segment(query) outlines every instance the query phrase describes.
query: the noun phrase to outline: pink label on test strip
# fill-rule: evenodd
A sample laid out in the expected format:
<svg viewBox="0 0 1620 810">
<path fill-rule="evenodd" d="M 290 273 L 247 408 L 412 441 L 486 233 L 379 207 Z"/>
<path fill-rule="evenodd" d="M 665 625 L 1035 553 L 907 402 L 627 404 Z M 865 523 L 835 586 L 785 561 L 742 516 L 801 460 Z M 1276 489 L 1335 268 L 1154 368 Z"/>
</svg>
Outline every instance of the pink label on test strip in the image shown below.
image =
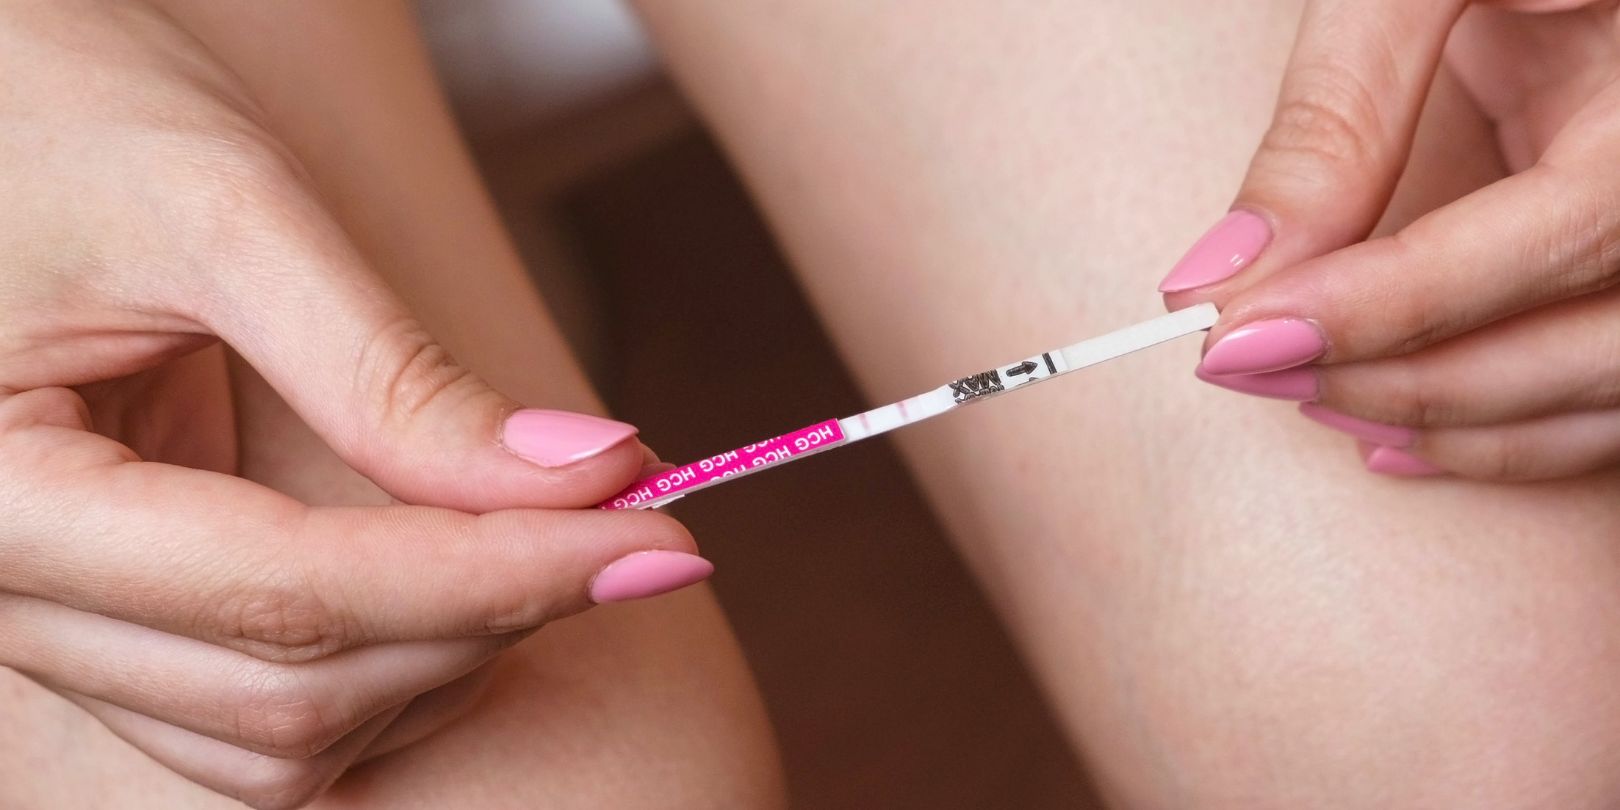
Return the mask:
<svg viewBox="0 0 1620 810">
<path fill-rule="evenodd" d="M 632 483 L 623 491 L 598 506 L 603 509 L 630 509 L 670 500 L 675 496 L 728 478 L 753 472 L 805 455 L 835 446 L 844 441 L 845 437 L 837 419 L 832 419 L 679 467 Z"/>
</svg>

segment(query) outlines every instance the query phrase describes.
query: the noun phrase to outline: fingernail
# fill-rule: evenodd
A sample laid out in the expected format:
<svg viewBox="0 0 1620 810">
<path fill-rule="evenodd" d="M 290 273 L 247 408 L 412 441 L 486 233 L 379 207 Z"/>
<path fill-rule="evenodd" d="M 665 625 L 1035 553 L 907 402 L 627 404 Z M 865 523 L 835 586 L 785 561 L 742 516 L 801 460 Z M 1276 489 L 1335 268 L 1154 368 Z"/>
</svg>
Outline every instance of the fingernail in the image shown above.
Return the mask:
<svg viewBox="0 0 1620 810">
<path fill-rule="evenodd" d="M 1200 238 L 1176 264 L 1158 287 L 1159 292 L 1177 292 L 1213 284 L 1231 277 L 1254 261 L 1269 242 L 1272 236 L 1269 224 L 1261 217 L 1248 211 L 1234 210 L 1221 219 Z"/>
<path fill-rule="evenodd" d="M 682 552 L 656 550 L 633 553 L 618 559 L 601 570 L 590 585 L 589 594 L 592 601 L 599 604 L 652 597 L 692 585 L 709 577 L 714 570 L 714 565 L 702 557 Z"/>
<path fill-rule="evenodd" d="M 1435 466 L 1401 449 L 1395 447 L 1381 446 L 1370 451 L 1364 462 L 1367 470 L 1375 473 L 1399 477 L 1422 477 L 1446 474 L 1446 470 Z"/>
<path fill-rule="evenodd" d="M 1326 352 L 1326 344 L 1319 329 L 1309 321 L 1297 318 L 1280 318 L 1253 322 L 1230 331 L 1208 349 L 1203 358 L 1202 366 L 1207 373 L 1215 375 L 1255 374 L 1297 367 L 1321 357 Z"/>
<path fill-rule="evenodd" d="M 508 450 L 527 460 L 544 467 L 561 467 L 593 457 L 636 435 L 637 428 L 625 423 L 579 413 L 537 409 L 526 409 L 512 413 L 503 427 L 502 443 Z"/>
<path fill-rule="evenodd" d="M 1314 400 L 1318 395 L 1318 382 L 1316 371 L 1310 367 L 1288 369 L 1265 373 L 1241 375 L 1224 375 L 1212 374 L 1201 364 L 1195 370 L 1195 374 L 1199 379 L 1216 386 L 1243 393 L 1262 397 L 1302 402 Z"/>
<path fill-rule="evenodd" d="M 1416 431 L 1410 428 L 1378 423 L 1346 415 L 1312 403 L 1304 403 L 1299 406 L 1300 413 L 1315 422 L 1354 437 L 1388 448 L 1408 447 L 1416 438 Z"/>
</svg>

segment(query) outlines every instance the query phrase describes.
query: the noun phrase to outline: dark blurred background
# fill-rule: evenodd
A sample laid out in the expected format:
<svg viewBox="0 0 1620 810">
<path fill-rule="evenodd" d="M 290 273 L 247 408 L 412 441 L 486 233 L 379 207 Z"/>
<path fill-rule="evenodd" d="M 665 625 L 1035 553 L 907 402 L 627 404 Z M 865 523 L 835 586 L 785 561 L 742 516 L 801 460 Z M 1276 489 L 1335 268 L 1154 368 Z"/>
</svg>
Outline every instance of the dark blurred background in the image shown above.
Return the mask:
<svg viewBox="0 0 1620 810">
<path fill-rule="evenodd" d="M 549 303 L 615 415 L 641 426 L 643 439 L 670 461 L 682 462 L 866 407 L 795 286 L 786 263 L 721 155 L 664 79 L 629 16 L 611 0 L 418 0 L 428 37 L 487 178 Z M 713 583 L 752 665 L 778 732 L 796 809 L 862 808 L 1083 808 L 1097 805 L 1005 635 L 888 444 L 878 439 L 685 499 L 675 508 L 719 567 Z M 718 419 L 715 402 L 733 403 Z"/>
</svg>

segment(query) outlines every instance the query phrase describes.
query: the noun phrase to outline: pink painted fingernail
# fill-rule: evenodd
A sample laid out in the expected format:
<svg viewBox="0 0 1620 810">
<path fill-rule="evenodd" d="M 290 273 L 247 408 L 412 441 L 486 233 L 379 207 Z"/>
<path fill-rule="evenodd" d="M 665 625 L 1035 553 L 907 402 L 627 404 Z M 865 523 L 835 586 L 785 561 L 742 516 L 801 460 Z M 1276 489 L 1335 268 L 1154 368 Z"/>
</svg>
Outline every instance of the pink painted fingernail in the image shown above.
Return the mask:
<svg viewBox="0 0 1620 810">
<path fill-rule="evenodd" d="M 714 570 L 713 564 L 700 556 L 676 551 L 655 550 L 633 553 L 614 561 L 600 571 L 590 585 L 589 594 L 594 603 L 618 602 L 656 596 L 686 587 L 706 579 Z"/>
<path fill-rule="evenodd" d="M 1248 211 L 1234 210 L 1227 214 L 1200 238 L 1177 263 L 1159 285 L 1158 290 L 1165 293 L 1184 291 L 1212 284 L 1229 278 L 1254 261 L 1269 242 L 1272 236 L 1269 224 L 1261 217 Z"/>
<path fill-rule="evenodd" d="M 1295 368 L 1257 374 L 1237 375 L 1224 375 L 1210 374 L 1202 364 L 1195 369 L 1195 374 L 1199 379 L 1216 386 L 1243 393 L 1262 397 L 1303 402 L 1314 400 L 1318 395 L 1318 382 L 1316 371 L 1310 367 Z"/>
<path fill-rule="evenodd" d="M 1255 374 L 1297 367 L 1321 357 L 1326 351 L 1326 343 L 1317 327 L 1309 321 L 1297 318 L 1280 318 L 1252 322 L 1230 331 L 1208 349 L 1203 358 L 1202 366 L 1207 373 L 1215 375 Z"/>
<path fill-rule="evenodd" d="M 1415 439 L 1416 431 L 1410 428 L 1373 422 L 1340 413 L 1313 403 L 1304 403 L 1299 406 L 1300 413 L 1311 420 L 1330 428 L 1377 445 L 1393 448 L 1409 447 Z"/>
<path fill-rule="evenodd" d="M 1376 473 L 1398 477 L 1423 477 L 1447 474 L 1447 471 L 1419 458 L 1412 454 L 1396 447 L 1380 446 L 1370 452 L 1364 462 L 1367 470 Z"/>
<path fill-rule="evenodd" d="M 514 412 L 505 423 L 501 440 L 504 446 L 516 455 L 543 467 L 561 467 L 593 457 L 637 435 L 637 428 L 629 424 L 584 414 L 554 410 L 526 409 Z"/>
</svg>

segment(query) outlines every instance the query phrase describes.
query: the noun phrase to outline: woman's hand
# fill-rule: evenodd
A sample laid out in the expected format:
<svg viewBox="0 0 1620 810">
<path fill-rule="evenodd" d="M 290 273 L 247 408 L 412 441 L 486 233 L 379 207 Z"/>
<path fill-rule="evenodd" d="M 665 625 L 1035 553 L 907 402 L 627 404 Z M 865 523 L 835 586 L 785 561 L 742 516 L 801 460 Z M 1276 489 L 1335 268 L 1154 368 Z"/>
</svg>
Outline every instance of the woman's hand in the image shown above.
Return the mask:
<svg viewBox="0 0 1620 810">
<path fill-rule="evenodd" d="M 452 362 L 367 267 L 227 69 L 160 12 L 136 2 L 21 0 L 0 6 L 0 664 L 22 671 L 91 711 L 122 737 L 181 774 L 261 808 L 305 803 L 381 738 L 384 749 L 420 735 L 421 725 L 384 735 L 414 698 L 457 681 L 537 626 L 600 602 L 643 596 L 688 584 L 709 572 L 683 528 L 660 514 L 583 510 L 627 483 L 650 457 L 627 425 L 582 415 L 520 409 Z M 348 464 L 409 505 L 316 509 L 236 475 L 236 435 L 221 339 L 244 357 Z"/>
<path fill-rule="evenodd" d="M 1397 475 L 1455 474 L 1486 479 L 1525 480 L 1573 475 L 1620 462 L 1620 290 L 1620 119 L 1620 50 L 1615 3 L 1548 0 L 1471 6 L 1462 0 L 1311 0 L 1306 11 L 1273 121 L 1230 214 L 1183 259 L 1161 286 L 1172 306 L 1213 299 L 1225 306 L 1198 373 L 1206 381 L 1248 393 L 1303 401 L 1306 415 L 1361 439 L 1370 470 Z M 1407 158 L 1417 118 L 1443 52 L 1452 68 L 1497 127 L 1502 162 L 1515 174 L 1432 212 L 1389 237 L 1362 242 L 1381 215 Z"/>
</svg>

